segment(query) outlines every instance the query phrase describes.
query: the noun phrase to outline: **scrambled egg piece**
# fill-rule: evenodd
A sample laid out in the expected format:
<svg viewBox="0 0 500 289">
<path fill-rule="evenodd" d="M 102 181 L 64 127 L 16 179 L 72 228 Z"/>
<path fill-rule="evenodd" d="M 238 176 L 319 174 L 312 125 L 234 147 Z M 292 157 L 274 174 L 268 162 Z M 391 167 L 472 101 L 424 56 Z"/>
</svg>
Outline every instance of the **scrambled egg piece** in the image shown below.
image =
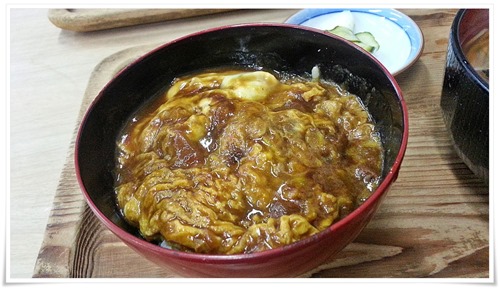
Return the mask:
<svg viewBox="0 0 500 289">
<path fill-rule="evenodd" d="M 272 74 L 262 71 L 225 71 L 200 74 L 176 80 L 166 94 L 153 106 L 145 108 L 127 125 L 118 141 L 116 194 L 118 205 L 127 221 L 136 226 L 146 239 L 163 241 L 182 250 L 214 254 L 234 254 L 255 252 L 290 244 L 323 230 L 349 213 L 367 198 L 378 184 L 382 162 L 382 146 L 368 114 L 356 97 L 331 84 L 294 78 L 281 82 Z"/>
</svg>

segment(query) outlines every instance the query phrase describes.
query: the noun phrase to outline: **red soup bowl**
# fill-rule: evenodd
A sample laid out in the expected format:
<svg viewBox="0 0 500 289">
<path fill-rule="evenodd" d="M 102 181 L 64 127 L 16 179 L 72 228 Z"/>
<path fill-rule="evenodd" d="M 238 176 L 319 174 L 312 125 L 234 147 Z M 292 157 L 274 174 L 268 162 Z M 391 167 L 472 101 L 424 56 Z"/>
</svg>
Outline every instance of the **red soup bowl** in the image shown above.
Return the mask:
<svg viewBox="0 0 500 289">
<path fill-rule="evenodd" d="M 396 179 L 406 150 L 408 135 L 408 120 L 407 109 L 400 89 L 395 79 L 376 59 L 359 47 L 334 35 L 315 29 L 286 24 L 264 24 L 260 23 L 220 27 L 189 35 L 165 44 L 144 55 L 124 69 L 105 86 L 92 103 L 81 124 L 76 143 L 75 158 L 77 178 L 86 201 L 99 220 L 112 232 L 140 255 L 182 276 L 193 277 L 287 277 L 298 276 L 317 267 L 337 253 L 355 239 L 372 218 L 390 187 Z M 114 189 L 114 177 L 116 141 L 120 130 L 129 117 L 143 104 L 160 93 L 164 93 L 167 85 L 176 77 L 187 73 L 228 66 L 233 67 L 257 67 L 268 70 L 310 76 L 312 67 L 320 66 L 322 78 L 336 82 L 358 96 L 373 117 L 384 148 L 384 160 L 381 179 L 378 187 L 369 198 L 350 214 L 319 233 L 286 246 L 255 253 L 229 255 L 215 255 L 186 252 L 165 248 L 144 240 L 137 229 L 126 222 L 116 204 Z"/>
</svg>

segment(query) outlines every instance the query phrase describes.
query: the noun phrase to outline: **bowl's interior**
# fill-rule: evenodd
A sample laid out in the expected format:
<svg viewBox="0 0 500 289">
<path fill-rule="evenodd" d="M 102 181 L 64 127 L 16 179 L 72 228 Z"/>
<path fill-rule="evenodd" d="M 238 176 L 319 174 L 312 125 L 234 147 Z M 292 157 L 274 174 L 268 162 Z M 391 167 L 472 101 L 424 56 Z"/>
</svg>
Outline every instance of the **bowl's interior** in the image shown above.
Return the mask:
<svg viewBox="0 0 500 289">
<path fill-rule="evenodd" d="M 467 61 L 472 67 L 472 69 L 482 78 L 480 79 L 488 82 L 489 78 L 489 11 L 486 9 L 468 9 L 463 11 L 463 13 L 459 15 L 454 37 L 459 45 L 456 46 L 464 56 Z"/>
<path fill-rule="evenodd" d="M 123 220 L 116 205 L 113 187 L 113 176 L 116 138 L 123 124 L 138 107 L 156 95 L 163 92 L 174 78 L 192 72 L 212 68 L 228 66 L 232 67 L 239 66 L 261 68 L 267 70 L 305 75 L 310 74 L 312 67 L 316 65 L 320 67 L 323 78 L 342 83 L 349 91 L 358 94 L 374 118 L 385 148 L 385 161 L 383 169 L 383 177 L 388 175 L 399 155 L 404 136 L 405 126 L 405 110 L 397 84 L 390 74 L 373 58 L 355 46 L 328 34 L 316 30 L 288 25 L 253 24 L 255 25 L 242 25 L 212 30 L 183 38 L 161 47 L 143 57 L 125 69 L 102 90 L 86 115 L 82 123 L 76 145 L 76 160 L 77 174 L 85 194 L 93 206 L 116 225 L 133 235 L 139 236 L 137 229 L 130 226 Z"/>
</svg>

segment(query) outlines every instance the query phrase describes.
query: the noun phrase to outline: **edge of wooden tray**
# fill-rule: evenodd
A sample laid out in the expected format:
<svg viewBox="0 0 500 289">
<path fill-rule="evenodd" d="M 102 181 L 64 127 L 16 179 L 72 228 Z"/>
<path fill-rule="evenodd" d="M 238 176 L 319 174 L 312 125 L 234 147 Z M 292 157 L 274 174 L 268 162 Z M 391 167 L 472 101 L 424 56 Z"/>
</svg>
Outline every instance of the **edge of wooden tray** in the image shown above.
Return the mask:
<svg viewBox="0 0 500 289">
<path fill-rule="evenodd" d="M 221 13 L 230 11 L 235 9 L 49 9 L 48 18 L 52 24 L 62 29 L 78 32 L 86 32 L 110 29 L 145 24 L 188 18 L 205 15 Z"/>
</svg>

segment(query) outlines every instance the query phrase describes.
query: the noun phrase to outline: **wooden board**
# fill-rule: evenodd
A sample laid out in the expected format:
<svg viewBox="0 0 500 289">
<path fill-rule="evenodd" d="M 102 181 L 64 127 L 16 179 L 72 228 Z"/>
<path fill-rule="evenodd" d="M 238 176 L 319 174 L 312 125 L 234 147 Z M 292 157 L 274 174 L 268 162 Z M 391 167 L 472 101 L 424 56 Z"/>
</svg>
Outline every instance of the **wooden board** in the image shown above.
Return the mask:
<svg viewBox="0 0 500 289">
<path fill-rule="evenodd" d="M 49 20 L 56 26 L 63 29 L 79 32 L 85 32 L 109 29 L 144 24 L 153 23 L 172 20 L 232 11 L 230 9 L 50 9 L 48 15 Z"/>
<path fill-rule="evenodd" d="M 443 122 L 439 105 L 449 31 L 455 10 L 402 10 L 416 21 L 423 31 L 426 43 L 422 56 L 411 68 L 399 75 L 397 79 L 408 105 L 410 118 L 410 134 L 407 152 L 398 178 L 373 219 L 354 242 L 345 248 L 339 255 L 300 277 L 359 278 L 366 277 L 389 278 L 476 278 L 481 281 L 491 281 L 490 250 L 489 187 L 477 179 L 458 157 L 453 148 Z M 138 277 L 179 277 L 171 272 L 152 263 L 130 249 L 101 224 L 86 205 L 76 181 L 73 159 L 74 141 L 69 149 L 67 162 L 63 170 L 46 230 L 46 234 L 35 266 L 34 277 Z M 90 79 L 82 103 L 79 120 L 97 93 L 114 74 L 131 61 L 157 45 L 132 48 L 110 56 L 96 67 Z"/>
</svg>

